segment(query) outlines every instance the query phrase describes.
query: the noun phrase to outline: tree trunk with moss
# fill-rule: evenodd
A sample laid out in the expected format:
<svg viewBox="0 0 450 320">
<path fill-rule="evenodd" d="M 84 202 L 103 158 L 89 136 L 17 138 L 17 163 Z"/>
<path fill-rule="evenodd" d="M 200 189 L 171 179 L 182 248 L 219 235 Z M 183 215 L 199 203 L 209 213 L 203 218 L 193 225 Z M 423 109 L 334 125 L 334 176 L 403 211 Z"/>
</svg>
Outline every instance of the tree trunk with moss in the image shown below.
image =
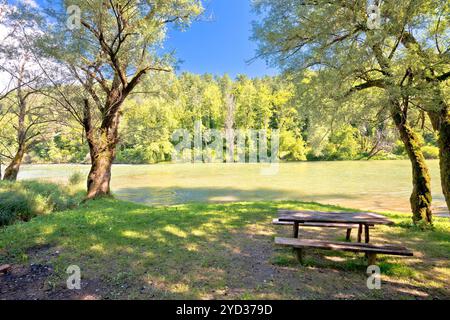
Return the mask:
<svg viewBox="0 0 450 320">
<path fill-rule="evenodd" d="M 429 116 L 434 130 L 438 132 L 439 136 L 439 146 L 440 168 L 441 181 L 443 193 L 445 197 L 448 209 L 450 210 L 450 109 L 446 102 L 440 83 L 447 80 L 450 76 L 448 72 L 439 75 L 433 67 L 429 67 L 429 70 L 433 77 L 424 76 L 424 80 L 435 85 L 435 92 L 438 103 L 438 110 L 431 110 L 427 112 Z M 407 31 L 402 34 L 401 41 L 406 48 L 412 52 L 416 53 L 426 61 L 430 61 L 429 65 L 439 65 L 434 62 L 434 58 L 428 50 L 424 50 L 416 39 L 413 33 Z"/>
<path fill-rule="evenodd" d="M 90 151 L 91 161 L 91 169 L 88 176 L 87 183 L 87 200 L 110 195 L 110 186 L 112 165 L 115 159 L 116 153 L 116 147 L 119 140 L 119 135 L 118 131 L 120 119 L 120 113 L 117 107 L 116 112 L 111 113 L 103 119 L 100 128 L 93 128 L 92 124 L 90 104 L 88 100 L 84 101 L 84 127 Z"/>
<path fill-rule="evenodd" d="M 5 170 L 4 178 L 2 179 L 9 181 L 16 181 L 17 179 L 21 164 L 25 153 L 25 149 L 24 146 L 19 146 L 19 147 L 13 159 L 9 165 Z"/>
<path fill-rule="evenodd" d="M 19 102 L 18 119 L 17 126 L 15 127 L 17 131 L 17 141 L 18 147 L 15 155 L 11 162 L 5 170 L 4 180 L 13 181 L 17 180 L 18 175 L 23 158 L 27 148 L 27 129 L 25 123 L 25 119 L 27 115 L 27 106 L 26 99 L 21 87 L 19 87 L 17 91 L 18 98 Z M 21 70 L 19 74 L 19 83 L 23 82 L 22 81 L 24 70 L 24 65 L 22 65 Z"/>
<path fill-rule="evenodd" d="M 440 173 L 442 189 L 447 204 L 447 208 L 450 210 L 450 112 L 449 108 L 445 106 L 440 112 L 433 111 L 429 112 L 429 116 L 434 129 L 438 132 L 439 136 L 438 142 L 439 148 L 440 169 Z"/>
<path fill-rule="evenodd" d="M 391 114 L 395 124 L 399 132 L 401 140 L 403 142 L 412 165 L 413 181 L 413 190 L 410 201 L 413 214 L 413 220 L 416 224 L 420 222 L 428 224 L 432 224 L 432 211 L 431 206 L 432 200 L 430 176 L 421 148 L 418 137 L 416 134 L 408 124 L 407 119 L 398 103 L 393 103 Z"/>
<path fill-rule="evenodd" d="M 91 169 L 88 176 L 87 185 L 88 192 L 87 193 L 87 198 L 90 199 L 110 195 L 110 190 L 111 172 L 112 166 L 115 156 L 115 147 L 108 143 L 98 142 L 90 151 L 92 162 Z"/>
<path fill-rule="evenodd" d="M 441 181 L 443 193 L 445 197 L 448 209 L 450 210 L 450 115 L 448 112 L 446 118 L 441 125 L 439 132 L 439 137 L 440 159 L 440 167 Z"/>
</svg>

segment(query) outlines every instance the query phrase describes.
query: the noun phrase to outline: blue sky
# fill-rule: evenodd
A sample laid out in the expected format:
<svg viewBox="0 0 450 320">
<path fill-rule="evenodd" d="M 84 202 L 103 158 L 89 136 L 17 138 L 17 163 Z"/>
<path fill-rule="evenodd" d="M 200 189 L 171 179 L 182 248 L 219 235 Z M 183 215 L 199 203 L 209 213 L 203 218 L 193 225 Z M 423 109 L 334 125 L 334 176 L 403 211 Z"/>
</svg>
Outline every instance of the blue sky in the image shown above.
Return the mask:
<svg viewBox="0 0 450 320">
<path fill-rule="evenodd" d="M 251 34 L 251 22 L 257 17 L 251 10 L 251 0 L 208 0 L 204 5 L 206 10 L 203 18 L 196 22 L 186 32 L 171 31 L 165 46 L 167 50 L 175 50 L 177 58 L 184 62 L 180 65 L 180 71 L 189 71 L 195 73 L 209 73 L 222 75 L 227 72 L 232 78 L 239 74 L 246 74 L 251 77 L 270 75 L 275 75 L 277 71 L 266 66 L 265 61 L 258 60 L 249 65 L 247 61 L 255 56 L 256 44 L 250 40 Z"/>
</svg>

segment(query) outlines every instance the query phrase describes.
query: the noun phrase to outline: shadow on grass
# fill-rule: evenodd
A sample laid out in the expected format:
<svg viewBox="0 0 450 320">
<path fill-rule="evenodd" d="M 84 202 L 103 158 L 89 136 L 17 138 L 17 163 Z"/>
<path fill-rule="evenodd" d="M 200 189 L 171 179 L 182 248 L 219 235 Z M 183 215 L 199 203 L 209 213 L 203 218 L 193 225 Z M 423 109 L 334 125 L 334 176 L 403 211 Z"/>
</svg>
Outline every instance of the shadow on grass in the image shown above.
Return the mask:
<svg viewBox="0 0 450 320">
<path fill-rule="evenodd" d="M 110 199 L 104 199 L 83 204 L 79 209 L 40 217 L 27 224 L 16 224 L 0 231 L 0 262 L 29 263 L 44 263 L 54 265 L 55 273 L 51 280 L 57 292 L 65 292 L 66 268 L 70 265 L 80 266 L 86 287 L 84 294 L 92 294 L 101 298 L 164 299 L 261 298 L 279 299 L 284 298 L 333 298 L 336 290 L 341 291 L 351 296 L 364 297 L 372 295 L 365 286 L 364 258 L 346 253 L 314 253 L 308 257 L 306 268 L 297 264 L 290 250 L 276 248 L 272 242 L 276 233 L 291 231 L 272 226 L 271 221 L 277 214 L 277 209 L 296 209 L 330 211 L 344 209 L 334 206 L 288 201 L 278 202 L 201 204 L 197 203 L 182 205 L 151 207 Z M 397 273 L 395 264 L 381 260 L 381 265 L 384 270 Z M 29 251 L 30 246 L 49 245 L 44 252 Z M 344 277 L 351 285 L 340 283 Z M 346 275 L 340 271 L 354 271 Z M 332 232 L 329 236 L 336 237 Z"/>
</svg>

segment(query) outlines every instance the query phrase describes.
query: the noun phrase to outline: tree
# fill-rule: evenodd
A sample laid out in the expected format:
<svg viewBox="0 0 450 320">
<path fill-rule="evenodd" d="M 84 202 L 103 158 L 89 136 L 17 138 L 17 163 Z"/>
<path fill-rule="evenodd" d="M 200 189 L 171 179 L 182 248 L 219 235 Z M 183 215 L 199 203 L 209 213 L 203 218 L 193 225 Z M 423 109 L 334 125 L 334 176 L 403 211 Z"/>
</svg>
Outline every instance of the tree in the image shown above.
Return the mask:
<svg viewBox="0 0 450 320">
<path fill-rule="evenodd" d="M 183 27 L 190 23 L 193 18 L 202 12 L 201 2 L 197 0 L 117 0 L 89 2 L 79 0 L 75 1 L 60 1 L 54 7 L 61 6 L 63 13 L 54 11 L 48 16 L 50 38 L 44 40 L 51 46 L 41 44 L 49 55 L 69 69 L 73 77 L 78 80 L 84 91 L 82 111 L 74 114 L 84 128 L 90 151 L 92 165 L 87 181 L 87 200 L 110 194 L 111 168 L 116 155 L 116 148 L 119 141 L 119 126 L 122 114 L 122 105 L 144 77 L 152 72 L 170 71 L 167 61 L 158 57 L 157 48 L 165 38 L 167 25 L 174 24 Z M 68 27 L 66 22 L 69 17 L 65 13 L 71 8 L 79 8 L 79 27 Z M 70 111 L 76 109 L 65 99 L 66 108 Z M 59 23 L 53 23 L 55 18 Z"/>
<path fill-rule="evenodd" d="M 415 32 L 402 30 L 399 39 L 408 52 L 410 59 L 414 61 L 414 74 L 418 81 L 415 88 L 419 96 L 418 100 L 430 118 L 433 128 L 439 135 L 438 143 L 439 147 L 440 168 L 442 189 L 450 211 L 450 108 L 448 100 L 449 95 L 450 67 L 450 26 L 447 19 L 450 14 L 450 5 L 447 1 L 431 2 L 436 5 L 433 15 L 433 8 L 430 4 L 416 5 L 410 9 L 415 13 L 409 24 L 414 27 Z M 425 23 L 417 18 L 419 16 L 427 16 Z M 422 34 L 427 36 L 417 39 L 416 37 Z"/>
<path fill-rule="evenodd" d="M 40 94 L 40 90 L 45 84 L 42 80 L 41 73 L 34 65 L 32 61 L 32 50 L 26 36 L 27 32 L 37 35 L 39 30 L 34 19 L 28 13 L 26 3 L 18 6 L 2 6 L 4 14 L 2 25 L 6 31 L 6 36 L 0 44 L 0 71 L 7 75 L 9 79 L 6 92 L 0 99 L 4 101 L 0 112 L 0 122 L 2 127 L 2 133 L 0 137 L 3 151 L 1 156 L 10 160 L 9 164 L 5 170 L 3 179 L 12 181 L 16 180 L 25 154 L 31 147 L 45 137 L 47 130 L 46 125 L 53 120 L 49 104 Z"/>
<path fill-rule="evenodd" d="M 283 1 L 259 0 L 254 3 L 257 11 L 264 14 L 263 21 L 254 25 L 254 37 L 259 43 L 259 55 L 264 56 L 287 71 L 296 73 L 306 69 L 313 69 L 328 75 L 325 81 L 335 86 L 331 96 L 342 99 L 369 88 L 378 88 L 380 95 L 385 95 L 388 106 L 386 110 L 394 123 L 405 146 L 413 167 L 413 192 L 410 198 L 414 223 L 432 223 L 430 179 L 429 172 L 420 148 L 417 143 L 418 138 L 408 121 L 408 112 L 413 106 L 411 102 L 414 97 L 409 90 L 418 79 L 414 67 L 415 62 L 406 54 L 407 48 L 402 40 L 405 35 L 405 30 L 416 27 L 416 22 L 431 14 L 433 9 L 441 5 L 443 1 L 383 1 L 383 12 L 389 12 L 389 19 L 384 20 L 381 28 L 372 28 L 368 22 L 366 2 L 333 1 L 297 1 L 293 0 Z"/>
</svg>

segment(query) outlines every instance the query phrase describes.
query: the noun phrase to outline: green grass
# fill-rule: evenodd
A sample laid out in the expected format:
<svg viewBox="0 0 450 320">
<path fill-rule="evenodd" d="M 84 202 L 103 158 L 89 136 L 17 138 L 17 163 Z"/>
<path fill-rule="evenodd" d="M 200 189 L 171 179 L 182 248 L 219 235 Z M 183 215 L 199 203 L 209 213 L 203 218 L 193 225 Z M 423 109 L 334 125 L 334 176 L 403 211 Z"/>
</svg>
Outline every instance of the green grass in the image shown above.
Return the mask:
<svg viewBox="0 0 450 320">
<path fill-rule="evenodd" d="M 34 181 L 11 182 L 5 181 L 0 181 L 0 227 L 6 225 L 11 224 L 18 220 L 24 221 L 28 221 L 36 216 L 50 213 L 76 207 L 82 196 L 73 188 L 57 184 Z"/>
<path fill-rule="evenodd" d="M 342 291 L 363 298 L 379 297 L 380 293 L 371 292 L 365 288 L 365 262 L 362 257 L 349 253 L 312 251 L 307 253 L 305 266 L 298 265 L 290 249 L 274 247 L 273 240 L 276 235 L 286 235 L 290 233 L 290 228 L 272 226 L 271 221 L 276 215 L 277 209 L 338 210 L 343 208 L 312 203 L 290 202 L 273 202 L 214 204 L 193 204 L 162 207 L 152 207 L 111 199 L 102 199 L 83 204 L 75 209 L 39 216 L 26 223 L 19 222 L 13 225 L 0 229 L 0 263 L 26 264 L 35 263 L 52 264 L 56 273 L 47 280 L 47 287 L 56 290 L 64 290 L 66 268 L 70 265 L 80 265 L 83 279 L 99 288 L 98 295 L 102 298 L 137 298 L 142 299 L 191 298 L 237 298 L 241 299 L 258 298 L 290 299 L 303 298 L 335 298 L 334 293 Z M 435 230 L 423 232 L 409 226 L 410 217 L 402 214 L 386 214 L 396 222 L 396 226 L 376 228 L 372 236 L 377 240 L 403 243 L 419 254 L 413 259 L 381 256 L 380 265 L 388 280 L 397 279 L 440 297 L 448 293 L 445 288 L 445 277 L 449 275 L 450 229 L 449 219 L 441 218 L 436 220 Z M 403 297 L 409 294 L 386 289 L 384 295 L 390 297 Z M 330 231 L 333 238 L 342 238 L 338 231 Z M 349 277 L 344 284 L 340 282 L 341 277 Z"/>
</svg>

